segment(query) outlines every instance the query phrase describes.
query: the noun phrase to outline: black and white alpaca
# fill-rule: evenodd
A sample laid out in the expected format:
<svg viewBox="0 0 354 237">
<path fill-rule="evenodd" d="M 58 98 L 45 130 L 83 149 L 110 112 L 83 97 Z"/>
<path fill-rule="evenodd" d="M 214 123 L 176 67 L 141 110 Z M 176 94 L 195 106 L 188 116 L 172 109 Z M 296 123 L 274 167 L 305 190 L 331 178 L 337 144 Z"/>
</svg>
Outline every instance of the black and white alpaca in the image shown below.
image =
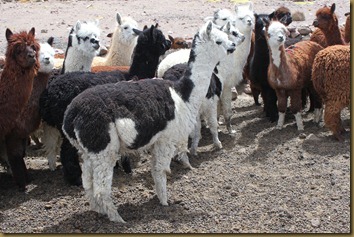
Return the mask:
<svg viewBox="0 0 354 237">
<path fill-rule="evenodd" d="M 76 71 L 90 71 L 93 59 L 97 54 L 98 50 L 100 47 L 99 40 L 100 34 L 100 30 L 98 27 L 99 21 L 97 20 L 94 22 L 82 22 L 82 24 L 79 20 L 71 30 L 68 39 L 68 43 L 62 68 L 61 73 L 64 73 Z"/>
<path fill-rule="evenodd" d="M 192 130 L 196 122 L 196 117 L 200 106 L 209 86 L 210 76 L 215 66 L 227 53 L 235 51 L 235 44 L 229 40 L 227 35 L 213 26 L 212 22 L 207 22 L 199 31 L 194 38 L 187 71 L 182 79 L 175 83 L 167 80 L 142 80 L 134 82 L 121 82 L 114 84 L 97 86 L 86 90 L 75 98 L 68 107 L 65 113 L 63 124 L 63 132 L 69 140 L 82 154 L 83 185 L 92 210 L 102 213 L 107 214 L 111 221 L 124 222 L 113 203 L 111 196 L 111 188 L 113 173 L 113 167 L 120 154 L 150 150 L 152 155 L 151 170 L 155 185 L 155 191 L 162 205 L 167 206 L 167 202 L 166 173 L 170 173 L 170 162 L 178 148 Z"/>
<path fill-rule="evenodd" d="M 60 75 L 50 82 L 47 88 L 41 96 L 40 105 L 41 116 L 44 122 L 43 125 L 44 134 L 42 140 L 51 170 L 55 169 L 56 154 L 60 153 L 61 161 L 63 166 L 64 176 L 69 183 L 75 185 L 81 185 L 81 169 L 79 165 L 77 150 L 72 146 L 62 134 L 61 128 L 65 110 L 74 97 L 88 88 L 98 85 L 109 83 L 113 83 L 124 80 L 128 80 L 134 77 L 139 79 L 148 78 L 153 78 L 155 75 L 159 58 L 163 54 L 170 48 L 171 42 L 165 38 L 161 30 L 152 25 L 150 28 L 146 28 L 142 31 L 135 30 L 138 35 L 138 40 L 134 55 L 132 64 L 128 73 L 124 73 L 117 71 L 93 73 L 89 72 L 73 72 Z"/>
</svg>

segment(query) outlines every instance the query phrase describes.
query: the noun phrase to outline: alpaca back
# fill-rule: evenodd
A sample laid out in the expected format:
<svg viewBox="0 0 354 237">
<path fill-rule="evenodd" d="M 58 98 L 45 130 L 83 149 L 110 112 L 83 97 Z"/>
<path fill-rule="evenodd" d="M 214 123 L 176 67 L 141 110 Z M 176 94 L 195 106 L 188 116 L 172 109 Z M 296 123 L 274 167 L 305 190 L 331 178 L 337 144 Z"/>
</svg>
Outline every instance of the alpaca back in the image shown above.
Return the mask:
<svg viewBox="0 0 354 237">
<path fill-rule="evenodd" d="M 1 75 L 0 82 L 0 140 L 15 126 L 15 122 L 18 117 L 27 103 L 31 94 L 33 85 L 33 80 L 39 68 L 38 53 L 40 47 L 34 36 L 35 32 L 33 27 L 28 33 L 23 31 L 17 34 L 13 34 L 8 28 L 6 31 L 6 37 L 8 44 L 5 56 L 6 58 L 4 68 Z M 22 51 L 18 51 L 18 49 L 22 49 Z"/>
<path fill-rule="evenodd" d="M 99 21 L 91 22 L 83 22 L 77 21 L 76 25 L 71 29 L 68 39 L 68 43 L 62 68 L 61 73 L 64 73 L 76 71 L 90 71 L 92 62 L 94 57 L 95 57 L 100 46 L 99 41 L 100 34 L 100 30 L 98 27 Z"/>
<path fill-rule="evenodd" d="M 132 18 L 128 16 L 123 17 L 122 18 L 118 12 L 116 16 L 117 25 L 112 36 L 111 44 L 105 61 L 102 65 L 113 66 L 127 66 L 131 65 L 131 60 L 133 52 L 137 42 L 137 34 L 132 30 L 138 28 L 138 23 Z"/>
</svg>

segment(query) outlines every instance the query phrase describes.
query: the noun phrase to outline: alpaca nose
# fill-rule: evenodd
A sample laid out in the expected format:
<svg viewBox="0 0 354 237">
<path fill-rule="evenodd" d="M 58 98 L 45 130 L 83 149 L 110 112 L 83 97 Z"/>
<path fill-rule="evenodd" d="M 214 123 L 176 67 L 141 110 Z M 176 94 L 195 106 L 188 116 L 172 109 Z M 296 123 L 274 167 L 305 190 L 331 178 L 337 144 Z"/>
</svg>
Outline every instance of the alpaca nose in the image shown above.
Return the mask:
<svg viewBox="0 0 354 237">
<path fill-rule="evenodd" d="M 279 42 L 283 42 L 284 40 L 284 36 L 278 36 L 278 40 Z"/>
<path fill-rule="evenodd" d="M 252 21 L 251 20 L 247 20 L 247 23 L 249 26 L 252 25 Z"/>
<path fill-rule="evenodd" d="M 316 27 L 318 27 L 318 22 L 316 18 L 313 22 L 313 26 Z"/>
<path fill-rule="evenodd" d="M 32 52 L 29 52 L 27 56 L 30 58 L 34 58 L 35 56 L 35 52 L 31 51 Z"/>
</svg>

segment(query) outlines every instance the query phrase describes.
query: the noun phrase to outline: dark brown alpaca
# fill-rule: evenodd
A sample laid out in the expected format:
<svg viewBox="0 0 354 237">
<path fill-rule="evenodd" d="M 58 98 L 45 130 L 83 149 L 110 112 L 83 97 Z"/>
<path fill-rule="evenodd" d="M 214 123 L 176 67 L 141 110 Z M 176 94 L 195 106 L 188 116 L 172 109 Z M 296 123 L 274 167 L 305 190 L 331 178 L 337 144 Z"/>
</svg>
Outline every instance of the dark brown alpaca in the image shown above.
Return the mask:
<svg viewBox="0 0 354 237">
<path fill-rule="evenodd" d="M 16 150 L 17 147 L 12 143 L 12 139 L 9 135 L 11 131 L 16 125 L 16 121 L 27 104 L 31 94 L 33 86 L 33 81 L 39 68 L 38 53 L 40 47 L 34 36 L 35 34 L 35 30 L 33 27 L 28 33 L 23 31 L 14 35 L 10 29 L 6 29 L 6 37 L 8 44 L 5 56 L 6 58 L 4 69 L 1 75 L 0 82 L 0 141 L 5 139 L 6 143 L 6 147 Z M 22 190 L 24 190 L 24 185 L 17 182 L 24 179 L 20 177 L 27 174 L 23 172 L 27 169 L 23 160 L 17 158 L 23 155 L 21 151 L 17 151 L 17 156 L 12 159 L 9 159 L 9 164 L 13 173 L 14 178 Z"/>
</svg>

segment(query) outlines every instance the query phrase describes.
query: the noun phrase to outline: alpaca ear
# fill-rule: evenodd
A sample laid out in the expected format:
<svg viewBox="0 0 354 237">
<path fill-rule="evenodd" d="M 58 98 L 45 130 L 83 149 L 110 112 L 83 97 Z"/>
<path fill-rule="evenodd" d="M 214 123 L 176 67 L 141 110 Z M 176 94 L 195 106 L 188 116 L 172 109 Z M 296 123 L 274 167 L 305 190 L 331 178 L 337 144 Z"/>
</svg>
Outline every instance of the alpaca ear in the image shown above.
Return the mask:
<svg viewBox="0 0 354 237">
<path fill-rule="evenodd" d="M 227 32 L 231 32 L 231 24 L 229 20 L 226 24 L 226 26 Z"/>
<path fill-rule="evenodd" d="M 33 36 L 34 38 L 35 34 L 35 29 L 33 26 L 30 31 L 29 30 L 28 34 Z"/>
<path fill-rule="evenodd" d="M 54 38 L 55 37 L 49 37 L 49 40 L 48 38 L 47 43 L 51 46 L 53 46 Z"/>
<path fill-rule="evenodd" d="M 209 21 L 206 29 L 206 33 L 208 37 L 209 37 L 212 30 L 213 25 L 211 21 Z"/>
<path fill-rule="evenodd" d="M 262 18 L 262 19 L 264 23 L 266 28 L 268 28 L 268 27 L 270 24 L 270 20 L 267 18 Z"/>
<path fill-rule="evenodd" d="M 123 24 L 122 23 L 120 14 L 117 12 L 116 15 L 116 20 L 119 25 Z"/>
<path fill-rule="evenodd" d="M 249 10 L 252 11 L 253 11 L 253 2 L 249 2 Z"/>
<path fill-rule="evenodd" d="M 13 34 L 11 30 L 7 28 L 6 31 L 6 38 L 8 42 Z"/>
<path fill-rule="evenodd" d="M 239 9 L 237 5 L 235 5 L 235 12 L 237 13 Z"/>
<path fill-rule="evenodd" d="M 173 43 L 174 42 L 174 38 L 170 35 L 168 35 L 169 40 Z"/>
<path fill-rule="evenodd" d="M 134 28 L 132 29 L 135 34 L 139 35 L 143 32 L 137 29 Z"/>
<path fill-rule="evenodd" d="M 76 24 L 74 29 L 76 32 L 80 30 L 81 28 L 81 22 L 78 20 Z"/>
<path fill-rule="evenodd" d="M 146 24 L 143 28 L 143 30 L 146 30 L 148 28 Z"/>
<path fill-rule="evenodd" d="M 158 28 L 159 26 L 157 22 L 155 25 L 155 28 Z"/>
<path fill-rule="evenodd" d="M 336 8 L 335 3 L 333 3 L 331 7 L 331 13 L 333 14 L 335 10 L 335 6 Z"/>
<path fill-rule="evenodd" d="M 269 19 L 273 19 L 275 14 L 274 10 L 272 13 L 268 15 Z"/>
</svg>

